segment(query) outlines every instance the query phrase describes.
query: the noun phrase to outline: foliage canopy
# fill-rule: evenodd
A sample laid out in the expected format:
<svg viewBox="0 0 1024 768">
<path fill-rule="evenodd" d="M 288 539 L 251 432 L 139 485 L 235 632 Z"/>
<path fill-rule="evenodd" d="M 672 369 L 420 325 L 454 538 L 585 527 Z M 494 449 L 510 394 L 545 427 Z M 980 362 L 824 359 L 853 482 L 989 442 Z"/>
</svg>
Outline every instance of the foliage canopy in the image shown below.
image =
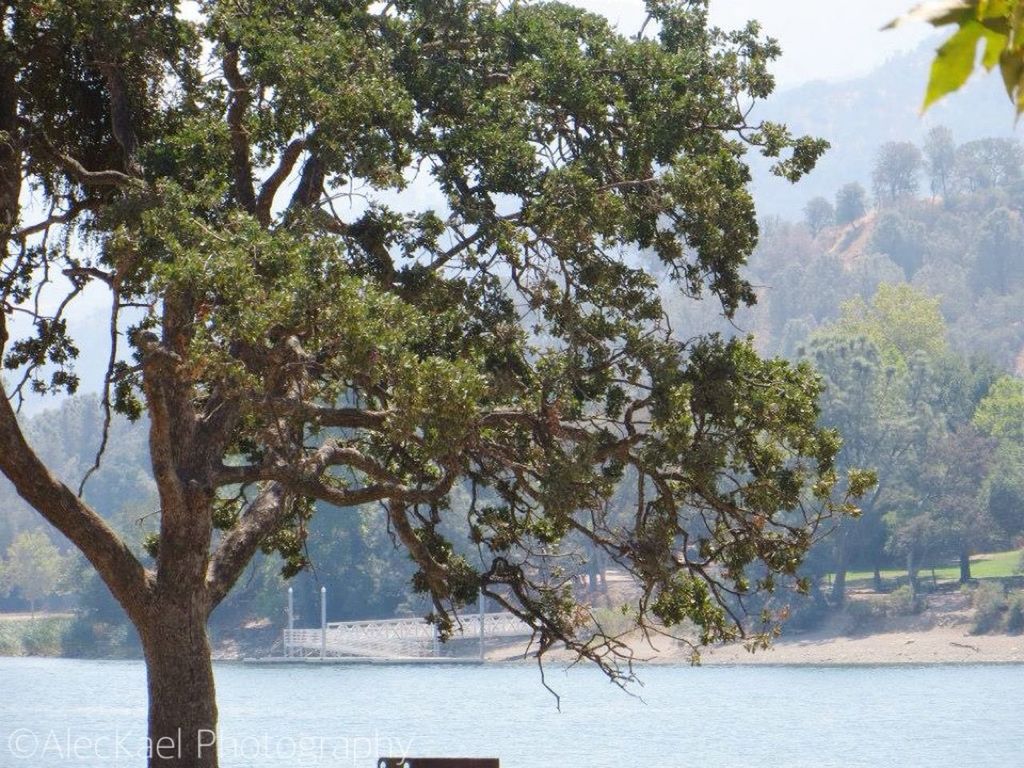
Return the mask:
<svg viewBox="0 0 1024 768">
<path fill-rule="evenodd" d="M 773 124 L 748 124 L 747 107 L 774 87 L 767 67 L 779 49 L 753 25 L 732 34 L 708 27 L 706 2 L 650 0 L 650 31 L 626 38 L 600 17 L 570 6 L 462 0 L 202 2 L 198 19 L 185 18 L 176 3 L 147 0 L 5 2 L 0 107 L 1 340 L 14 402 L 25 390 L 74 391 L 76 345 L 63 312 L 86 287 L 108 290 L 112 351 L 104 398 L 119 412 L 149 417 L 151 459 L 160 499 L 159 531 L 144 565 L 83 500 L 48 474 L 22 435 L 9 400 L 0 403 L 0 467 L 26 499 L 85 552 L 138 627 L 150 667 L 151 732 L 208 727 L 215 716 L 206 637 L 179 628 L 204 624 L 258 548 L 281 552 L 288 574 L 304 566 L 302 539 L 314 500 L 345 509 L 369 504 L 416 564 L 415 587 L 433 599 L 432 619 L 445 635 L 453 631 L 454 611 L 483 592 L 534 627 L 541 651 L 559 642 L 611 670 L 623 643 L 594 632 L 573 592 L 566 545 L 580 540 L 603 550 L 640 580 L 638 621 L 696 625 L 704 642 L 731 638 L 744 629 L 734 609 L 744 593 L 794 575 L 832 496 L 838 436 L 816 424 L 819 383 L 808 366 L 758 358 L 749 341 L 679 336 L 666 323 L 652 264 L 686 295 L 712 294 L 729 316 L 755 296 L 740 270 L 757 240 L 745 153 L 751 145 L 776 160 L 775 172 L 794 181 L 811 168 L 826 145 Z M 452 514 L 464 515 L 476 554 L 459 553 L 442 525 Z M 610 515 L 613 493 L 624 482 L 636 489 L 625 525 Z M 42 204 L 24 207 L 19 192 L 28 186 Z M 455 488 L 467 489 L 470 503 L 453 509 Z"/>
</svg>

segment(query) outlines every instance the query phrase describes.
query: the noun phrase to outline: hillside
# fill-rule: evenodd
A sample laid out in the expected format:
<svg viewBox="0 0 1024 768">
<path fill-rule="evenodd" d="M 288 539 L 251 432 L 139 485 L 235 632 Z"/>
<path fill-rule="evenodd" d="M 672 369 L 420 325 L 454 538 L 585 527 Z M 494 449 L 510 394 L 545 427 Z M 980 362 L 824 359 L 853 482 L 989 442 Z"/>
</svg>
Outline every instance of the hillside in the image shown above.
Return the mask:
<svg viewBox="0 0 1024 768">
<path fill-rule="evenodd" d="M 1005 371 L 1024 376 L 1024 320 L 1019 309 L 1024 298 L 1024 228 L 1017 188 L 991 188 L 947 200 L 910 198 L 883 209 L 873 209 L 849 224 L 826 227 L 813 236 L 805 224 L 776 219 L 766 219 L 761 244 L 751 263 L 752 280 L 759 288 L 759 304 L 741 315 L 740 326 L 756 332 L 762 349 L 791 356 L 816 329 L 838 317 L 842 303 L 855 297 L 870 298 L 880 284 L 906 282 L 922 293 L 938 297 L 953 349 L 966 357 L 984 357 Z"/>
</svg>

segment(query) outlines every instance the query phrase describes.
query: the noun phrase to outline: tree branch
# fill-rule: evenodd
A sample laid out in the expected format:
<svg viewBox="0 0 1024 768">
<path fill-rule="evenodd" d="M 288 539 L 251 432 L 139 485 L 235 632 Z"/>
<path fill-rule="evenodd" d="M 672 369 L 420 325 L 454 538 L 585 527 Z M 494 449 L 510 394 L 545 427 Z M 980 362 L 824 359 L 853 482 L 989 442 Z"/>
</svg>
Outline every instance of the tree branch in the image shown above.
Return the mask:
<svg viewBox="0 0 1024 768">
<path fill-rule="evenodd" d="M 534 414 L 518 409 L 509 409 L 499 408 L 483 416 L 480 421 L 480 425 L 484 427 L 517 425 L 527 427 L 535 431 L 545 432 L 556 438 L 566 438 L 580 441 L 593 440 L 594 435 L 582 427 L 577 427 L 562 421 L 558 417 L 557 412 L 552 408 L 541 414 Z"/>
<path fill-rule="evenodd" d="M 61 152 L 44 136 L 43 143 L 47 153 L 65 172 L 81 185 L 85 186 L 116 187 L 129 185 L 136 181 L 130 176 L 120 171 L 114 170 L 90 171 L 74 158 Z"/>
<path fill-rule="evenodd" d="M 271 211 L 275 196 L 281 185 L 289 176 L 302 152 L 307 145 L 307 139 L 294 139 L 284 150 L 277 167 L 264 182 L 261 188 L 255 204 L 255 216 L 262 226 L 268 226 L 271 219 Z"/>
<path fill-rule="evenodd" d="M 211 611 L 224 599 L 244 569 L 256 552 L 264 538 L 272 533 L 283 523 L 288 511 L 286 491 L 280 483 L 270 483 L 250 505 L 238 524 L 224 536 L 210 560 L 207 573 L 206 583 Z"/>
<path fill-rule="evenodd" d="M 152 593 L 153 577 L 142 565 L 124 542 L 105 521 L 70 489 L 54 477 L 25 440 L 9 401 L 4 396 L 0 401 L 0 470 L 14 485 L 18 493 L 50 523 L 69 539 L 90 561 L 134 622 L 138 624 L 142 619 Z M 4 338 L 3 319 L 0 314 L 0 338 Z"/>
<path fill-rule="evenodd" d="M 357 429 L 380 429 L 384 426 L 388 413 L 384 411 L 373 411 L 356 408 L 323 406 L 315 403 L 286 397 L 274 398 L 261 397 L 254 405 L 272 412 L 299 418 L 308 423 L 326 427 Z"/>
<path fill-rule="evenodd" d="M 325 173 L 323 164 L 315 154 L 311 154 L 304 163 L 300 178 L 289 205 L 290 208 L 313 208 L 319 201 L 323 192 Z"/>
<path fill-rule="evenodd" d="M 114 63 L 106 61 L 96 63 L 104 77 L 110 101 L 111 123 L 112 133 L 122 149 L 125 159 L 125 168 L 129 175 L 140 176 L 142 172 L 136 159 L 138 140 L 132 122 L 131 113 L 125 80 L 120 67 Z"/>
<path fill-rule="evenodd" d="M 155 335 L 137 332 L 133 340 L 142 357 L 143 388 L 150 417 L 149 432 L 150 455 L 161 504 L 157 574 L 158 590 L 161 594 L 199 589 L 205 582 L 213 524 L 210 509 L 215 497 L 215 488 L 212 482 L 213 461 L 209 455 L 210 445 L 200 445 L 196 439 L 197 421 L 193 407 L 195 392 L 182 368 L 180 355 L 161 344 Z M 164 337 L 171 348 L 184 349 L 187 331 L 179 325 L 191 319 L 191 301 L 184 297 L 164 295 Z"/>
<path fill-rule="evenodd" d="M 254 188 L 248 135 L 244 123 L 251 99 L 249 88 L 238 68 L 239 60 L 238 44 L 228 43 L 223 58 L 223 72 L 231 93 L 227 114 L 232 150 L 232 160 L 235 194 L 239 204 L 250 213 L 255 213 L 257 205 Z"/>
<path fill-rule="evenodd" d="M 428 582 L 435 604 L 442 598 L 449 594 L 447 579 L 447 569 L 435 560 L 428 549 L 416 534 L 407 516 L 405 504 L 393 502 L 387 506 L 388 516 L 400 540 L 414 560 L 420 567 Z"/>
<path fill-rule="evenodd" d="M 17 57 L 11 55 L 7 44 L 4 40 L 0 45 L 0 246 L 6 255 L 7 244 L 6 239 L 17 223 L 19 216 L 19 202 L 22 184 L 20 140 L 17 136 L 18 118 L 18 104 L 16 83 L 18 71 Z"/>
<path fill-rule="evenodd" d="M 178 362 L 175 356 L 159 344 L 157 340 L 140 333 L 133 341 L 142 354 L 143 362 L 143 387 L 150 419 L 150 435 L 149 444 L 153 471 L 164 508 L 185 505 L 174 456 L 175 438 L 172 425 L 173 413 L 165 391 L 165 384 L 174 380 L 174 371 Z"/>
</svg>

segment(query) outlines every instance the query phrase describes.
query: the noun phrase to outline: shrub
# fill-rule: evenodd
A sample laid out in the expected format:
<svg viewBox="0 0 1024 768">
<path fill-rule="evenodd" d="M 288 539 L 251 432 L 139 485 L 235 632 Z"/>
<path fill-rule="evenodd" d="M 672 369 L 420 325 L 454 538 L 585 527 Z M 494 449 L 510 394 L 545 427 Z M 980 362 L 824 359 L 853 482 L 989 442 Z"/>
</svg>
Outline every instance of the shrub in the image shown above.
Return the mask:
<svg viewBox="0 0 1024 768">
<path fill-rule="evenodd" d="M 6 621 L 0 621 L 0 656 L 19 656 L 23 655 L 23 650 L 20 636 L 14 622 Z"/>
<path fill-rule="evenodd" d="M 24 622 L 25 626 L 21 639 L 25 654 L 33 656 L 61 656 L 63 645 L 63 638 L 70 625 L 70 621 L 65 618 L 46 618 Z"/>
<path fill-rule="evenodd" d="M 635 617 L 632 612 L 618 608 L 599 608 L 593 610 L 594 618 L 605 634 L 615 637 L 628 632 L 635 628 Z M 594 626 L 595 632 L 598 627 Z"/>
<path fill-rule="evenodd" d="M 0 621 L 0 656 L 58 656 L 62 653 L 64 637 L 70 625 L 70 620 L 66 618 L 43 617 L 31 620 Z"/>
<path fill-rule="evenodd" d="M 62 651 L 64 656 L 76 658 L 139 658 L 141 653 L 137 636 L 126 623 L 109 623 L 94 621 L 91 617 L 78 616 L 70 624 L 62 639 L 63 646 Z"/>
<path fill-rule="evenodd" d="M 884 617 L 913 615 L 921 612 L 925 607 L 925 601 L 921 596 L 915 594 L 909 585 L 903 585 L 884 597 L 873 599 L 848 600 L 846 607 L 847 615 L 852 619 L 856 625 L 868 625 Z"/>
<path fill-rule="evenodd" d="M 925 607 L 925 600 L 915 593 L 909 585 L 903 585 L 892 592 L 885 599 L 885 610 L 888 615 L 911 615 L 920 613 Z"/>
<path fill-rule="evenodd" d="M 1002 621 L 1003 612 L 1007 609 L 1002 588 L 995 584 L 981 584 L 975 590 L 972 598 L 972 602 L 975 612 L 972 633 L 977 634 L 989 633 L 997 629 Z"/>
<path fill-rule="evenodd" d="M 1017 594 L 1010 603 L 1007 615 L 1006 626 L 1007 631 L 1014 634 L 1019 634 L 1024 632 L 1024 594 Z"/>
<path fill-rule="evenodd" d="M 797 597 L 788 606 L 788 615 L 785 619 L 785 627 L 789 630 L 809 630 L 818 627 L 829 616 L 829 606 L 820 590 L 814 590 L 811 595 L 804 597 Z"/>
<path fill-rule="evenodd" d="M 847 599 L 845 606 L 845 612 L 852 621 L 852 631 L 856 632 L 868 629 L 880 618 L 884 616 L 886 612 L 885 600 L 861 599 Z"/>
</svg>

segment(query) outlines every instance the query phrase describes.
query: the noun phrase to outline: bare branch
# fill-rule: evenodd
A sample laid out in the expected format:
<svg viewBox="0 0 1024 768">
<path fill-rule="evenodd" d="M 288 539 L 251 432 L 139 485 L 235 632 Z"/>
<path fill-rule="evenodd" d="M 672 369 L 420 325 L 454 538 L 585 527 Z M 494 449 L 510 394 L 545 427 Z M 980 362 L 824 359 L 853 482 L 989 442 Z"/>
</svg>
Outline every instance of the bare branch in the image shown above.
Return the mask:
<svg viewBox="0 0 1024 768">
<path fill-rule="evenodd" d="M 284 150 L 277 167 L 264 182 L 255 203 L 255 216 L 262 226 L 268 226 L 271 219 L 271 212 L 275 196 L 281 185 L 292 172 L 299 157 L 307 145 L 307 140 L 303 138 L 293 140 Z"/>
<path fill-rule="evenodd" d="M 89 171 L 74 158 L 55 150 L 50 155 L 71 177 L 84 186 L 127 186 L 135 181 L 131 176 L 116 170 Z"/>
<path fill-rule="evenodd" d="M 13 238 L 23 242 L 29 237 L 44 231 L 53 226 L 70 223 L 83 211 L 91 209 L 91 205 L 78 200 L 72 200 L 67 209 L 64 213 L 52 215 L 41 221 L 23 228 L 13 234 Z"/>
<path fill-rule="evenodd" d="M 114 274 L 94 267 L 74 267 L 63 270 L 63 274 L 68 277 L 74 279 L 76 278 L 85 280 L 96 279 L 101 281 L 112 287 L 114 280 Z"/>
<path fill-rule="evenodd" d="M 111 386 L 117 359 L 118 345 L 118 324 L 120 309 L 119 293 L 115 290 L 113 294 L 109 324 L 109 336 L 110 348 L 106 372 L 104 376 L 101 400 L 104 415 L 101 433 L 101 440 L 92 465 L 82 478 L 78 490 L 78 496 L 82 497 L 87 483 L 90 478 L 100 467 L 109 439 L 110 429 L 112 421 Z"/>
<path fill-rule="evenodd" d="M 447 250 L 437 255 L 425 268 L 430 271 L 436 271 L 447 264 L 451 260 L 467 249 L 475 243 L 482 239 L 484 232 L 482 228 L 478 228 L 473 234 L 466 237 L 456 244 Z"/>
<path fill-rule="evenodd" d="M 255 406 L 280 414 L 301 419 L 308 423 L 326 427 L 357 429 L 382 429 L 389 414 L 385 411 L 374 411 L 356 408 L 323 406 L 315 403 L 289 398 L 259 398 Z"/>
</svg>

